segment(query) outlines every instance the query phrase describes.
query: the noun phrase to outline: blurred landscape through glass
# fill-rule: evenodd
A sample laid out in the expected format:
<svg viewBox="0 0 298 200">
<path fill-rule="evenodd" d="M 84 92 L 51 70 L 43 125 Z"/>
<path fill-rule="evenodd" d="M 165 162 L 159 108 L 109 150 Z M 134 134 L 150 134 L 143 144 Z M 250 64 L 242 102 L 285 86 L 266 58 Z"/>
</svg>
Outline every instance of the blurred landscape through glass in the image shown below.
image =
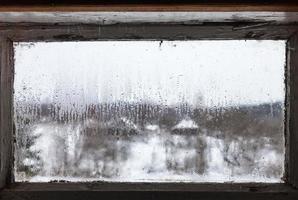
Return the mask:
<svg viewBox="0 0 298 200">
<path fill-rule="evenodd" d="M 241 41 L 232 40 L 228 41 L 123 41 L 15 43 L 14 116 L 16 128 L 15 163 L 15 181 L 44 182 L 57 180 L 78 181 L 152 182 L 282 182 L 284 170 L 284 106 L 285 96 L 284 85 L 285 41 Z"/>
</svg>

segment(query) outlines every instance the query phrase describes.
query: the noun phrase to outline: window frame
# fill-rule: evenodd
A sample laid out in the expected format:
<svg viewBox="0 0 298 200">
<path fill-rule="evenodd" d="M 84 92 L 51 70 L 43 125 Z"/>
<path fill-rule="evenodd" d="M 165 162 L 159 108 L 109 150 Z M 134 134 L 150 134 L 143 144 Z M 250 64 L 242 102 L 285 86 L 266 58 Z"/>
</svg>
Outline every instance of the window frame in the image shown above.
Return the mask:
<svg viewBox="0 0 298 200">
<path fill-rule="evenodd" d="M 253 21 L 190 23 L 192 24 L 178 23 L 154 23 L 150 22 L 138 23 L 126 23 L 103 25 L 94 24 L 68 23 L 55 24 L 51 23 L 10 23 L 0 24 L 0 147 L 1 151 L 0 160 L 0 189 L 0 199 L 83 199 L 87 197 L 91 199 L 105 198 L 110 199 L 184 199 L 283 199 L 293 199 L 298 198 L 298 83 L 298 25 L 294 23 L 284 24 L 273 22 L 261 22 Z M 287 43 L 285 70 L 286 98 L 285 103 L 285 136 L 286 142 L 285 183 L 155 183 L 116 183 L 100 182 L 72 183 L 62 182 L 40 183 L 13 183 L 13 176 L 12 171 L 14 158 L 13 153 L 15 127 L 13 123 L 13 92 L 14 70 L 14 57 L 13 42 L 60 41 L 122 40 L 211 40 L 236 40 L 286 39 Z"/>
</svg>

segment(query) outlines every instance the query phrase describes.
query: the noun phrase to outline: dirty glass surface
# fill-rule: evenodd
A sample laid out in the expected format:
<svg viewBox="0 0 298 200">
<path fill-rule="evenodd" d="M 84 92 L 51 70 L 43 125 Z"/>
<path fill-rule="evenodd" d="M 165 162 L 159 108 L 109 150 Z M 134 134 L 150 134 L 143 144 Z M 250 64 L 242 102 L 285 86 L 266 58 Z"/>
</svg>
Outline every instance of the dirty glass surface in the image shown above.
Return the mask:
<svg viewBox="0 0 298 200">
<path fill-rule="evenodd" d="M 16 128 L 15 161 L 15 181 L 45 182 L 57 180 L 78 181 L 152 182 L 282 182 L 284 168 L 284 89 L 285 41 L 232 41 L 123 41 L 15 43 L 14 121 Z"/>
</svg>

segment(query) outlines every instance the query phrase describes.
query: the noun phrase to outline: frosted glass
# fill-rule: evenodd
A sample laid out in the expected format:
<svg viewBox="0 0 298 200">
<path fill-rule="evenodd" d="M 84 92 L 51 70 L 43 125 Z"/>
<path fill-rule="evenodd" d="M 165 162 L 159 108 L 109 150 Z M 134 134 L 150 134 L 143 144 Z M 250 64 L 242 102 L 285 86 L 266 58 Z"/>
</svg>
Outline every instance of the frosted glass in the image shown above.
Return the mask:
<svg viewBox="0 0 298 200">
<path fill-rule="evenodd" d="M 14 43 L 15 55 L 14 110 L 16 130 L 15 161 L 15 181 L 44 182 L 57 180 L 78 181 L 152 182 L 281 182 L 284 171 L 284 84 L 285 41 L 123 41 Z"/>
</svg>

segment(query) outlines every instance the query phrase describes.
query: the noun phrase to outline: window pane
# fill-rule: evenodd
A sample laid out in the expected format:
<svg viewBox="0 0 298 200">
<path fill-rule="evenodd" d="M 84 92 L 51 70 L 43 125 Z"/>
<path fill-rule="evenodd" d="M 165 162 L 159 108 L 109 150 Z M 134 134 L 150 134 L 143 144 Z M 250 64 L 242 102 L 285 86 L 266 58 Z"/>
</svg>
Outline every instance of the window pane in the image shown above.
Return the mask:
<svg viewBox="0 0 298 200">
<path fill-rule="evenodd" d="M 55 180 L 82 181 L 151 182 L 179 182 L 183 181 L 196 182 L 281 182 L 284 170 L 284 85 L 285 41 L 241 41 L 120 41 L 28 43 L 15 43 L 15 61 L 14 106 L 16 130 L 15 167 L 15 181 L 45 182 Z"/>
</svg>

